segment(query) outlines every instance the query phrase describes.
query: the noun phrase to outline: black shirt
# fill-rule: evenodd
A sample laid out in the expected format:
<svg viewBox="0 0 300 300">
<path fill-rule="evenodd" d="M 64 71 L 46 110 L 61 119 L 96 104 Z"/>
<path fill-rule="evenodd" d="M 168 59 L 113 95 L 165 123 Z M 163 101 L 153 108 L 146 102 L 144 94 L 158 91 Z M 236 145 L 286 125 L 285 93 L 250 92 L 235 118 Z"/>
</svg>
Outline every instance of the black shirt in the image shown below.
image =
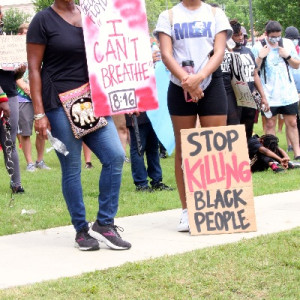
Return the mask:
<svg viewBox="0 0 300 300">
<path fill-rule="evenodd" d="M 238 49 L 236 48 L 232 50 L 235 52 L 240 53 L 243 64 L 242 66 L 244 74 L 246 75 L 246 80 L 248 84 L 250 91 L 253 92 L 254 90 L 254 71 L 257 66 L 255 60 L 255 58 L 251 50 L 248 48 L 244 46 L 240 46 L 242 47 Z"/>
<path fill-rule="evenodd" d="M 264 146 L 260 143 L 260 142 L 258 137 L 255 135 L 251 137 L 248 141 L 249 158 L 252 159 L 256 153 L 257 154 L 259 152 L 259 148 Z"/>
<path fill-rule="evenodd" d="M 0 70 L 0 85 L 3 90 L 7 95 L 8 97 L 12 97 L 17 96 L 17 90 L 15 76 L 15 72 L 13 71 L 5 71 L 1 69 Z"/>
<path fill-rule="evenodd" d="M 27 43 L 40 44 L 46 45 L 43 61 L 41 76 L 42 78 L 42 95 L 45 112 L 62 105 L 57 94 L 77 88 L 89 81 L 86 56 L 83 33 L 82 27 L 77 27 L 70 24 L 62 18 L 50 7 L 38 13 L 37 13 L 31 22 L 29 28 L 27 35 Z"/>
</svg>

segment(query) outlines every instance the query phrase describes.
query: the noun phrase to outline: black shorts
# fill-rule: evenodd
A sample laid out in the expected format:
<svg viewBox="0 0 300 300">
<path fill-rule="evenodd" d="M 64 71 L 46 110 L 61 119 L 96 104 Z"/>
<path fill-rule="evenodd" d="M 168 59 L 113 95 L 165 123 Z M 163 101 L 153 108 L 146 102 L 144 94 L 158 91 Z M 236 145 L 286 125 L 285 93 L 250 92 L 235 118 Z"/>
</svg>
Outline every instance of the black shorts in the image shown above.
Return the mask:
<svg viewBox="0 0 300 300">
<path fill-rule="evenodd" d="M 289 115 L 297 115 L 298 113 L 298 102 L 291 104 L 290 105 L 274 107 L 270 107 L 273 117 L 274 116 L 278 114 Z"/>
<path fill-rule="evenodd" d="M 170 115 L 179 116 L 186 116 L 197 115 L 201 116 L 220 115 L 227 115 L 228 106 L 227 101 L 226 93 L 223 80 L 222 73 L 221 69 L 219 67 L 212 75 L 212 79 L 210 84 L 204 92 L 204 98 L 200 99 L 198 103 L 190 102 L 186 102 L 184 97 L 183 88 L 171 82 L 168 89 L 168 107 Z"/>
</svg>

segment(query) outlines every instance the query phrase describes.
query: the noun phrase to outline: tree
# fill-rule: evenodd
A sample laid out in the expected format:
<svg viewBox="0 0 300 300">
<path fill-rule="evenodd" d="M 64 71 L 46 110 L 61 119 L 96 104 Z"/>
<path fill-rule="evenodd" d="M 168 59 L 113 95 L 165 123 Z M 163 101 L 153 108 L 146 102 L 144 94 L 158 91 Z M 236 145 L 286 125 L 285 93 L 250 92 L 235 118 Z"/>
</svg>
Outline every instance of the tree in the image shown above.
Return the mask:
<svg viewBox="0 0 300 300">
<path fill-rule="evenodd" d="M 53 4 L 53 0 L 34 0 L 33 3 L 33 4 L 35 7 L 36 12 L 38 12 L 52 5 Z M 75 3 L 78 4 L 79 4 L 79 0 L 75 0 Z"/>
<path fill-rule="evenodd" d="M 299 0 L 281 0 L 280 2 L 275 0 L 263 0 L 265 1 L 257 0 L 253 0 L 253 5 L 255 9 L 254 19 L 255 21 L 254 26 L 257 31 L 262 32 L 264 31 L 265 23 L 269 20 L 275 20 L 279 22 L 282 26 L 283 30 L 289 26 L 294 26 L 300 29 L 299 6 Z"/>
<path fill-rule="evenodd" d="M 4 15 L 3 18 L 4 25 L 3 29 L 6 34 L 17 34 L 19 26 L 24 23 L 28 23 L 31 17 L 31 15 L 15 8 L 10 8 L 12 9 L 7 10 Z"/>
<path fill-rule="evenodd" d="M 172 8 L 174 5 L 175 4 L 176 4 L 180 1 L 162 0 L 145 0 L 147 16 L 149 31 L 152 32 L 155 28 L 159 15 L 162 11 Z"/>
</svg>

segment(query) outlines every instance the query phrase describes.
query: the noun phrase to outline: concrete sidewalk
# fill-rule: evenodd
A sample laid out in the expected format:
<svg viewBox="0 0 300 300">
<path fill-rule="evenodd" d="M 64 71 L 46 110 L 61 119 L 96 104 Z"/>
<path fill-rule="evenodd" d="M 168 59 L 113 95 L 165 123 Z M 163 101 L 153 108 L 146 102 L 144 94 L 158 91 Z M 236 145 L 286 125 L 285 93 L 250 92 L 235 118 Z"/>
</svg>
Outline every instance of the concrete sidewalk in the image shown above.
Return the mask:
<svg viewBox="0 0 300 300">
<path fill-rule="evenodd" d="M 233 234 L 191 236 L 187 233 L 177 233 L 176 229 L 180 216 L 180 209 L 121 218 L 116 219 L 116 224 L 124 228 L 122 237 L 132 243 L 133 247 L 127 251 L 114 251 L 101 244 L 101 250 L 93 252 L 82 252 L 73 247 L 75 233 L 72 226 L 61 227 L 38 231 L 0 237 L 0 289 L 70 276 L 78 275 L 87 272 L 118 266 L 128 262 L 140 261 L 165 255 L 170 255 L 221 244 L 229 243 L 257 236 L 289 229 L 300 226 L 300 191 L 294 191 L 285 193 L 255 197 L 255 207 L 257 222 L 257 232 Z"/>
</svg>

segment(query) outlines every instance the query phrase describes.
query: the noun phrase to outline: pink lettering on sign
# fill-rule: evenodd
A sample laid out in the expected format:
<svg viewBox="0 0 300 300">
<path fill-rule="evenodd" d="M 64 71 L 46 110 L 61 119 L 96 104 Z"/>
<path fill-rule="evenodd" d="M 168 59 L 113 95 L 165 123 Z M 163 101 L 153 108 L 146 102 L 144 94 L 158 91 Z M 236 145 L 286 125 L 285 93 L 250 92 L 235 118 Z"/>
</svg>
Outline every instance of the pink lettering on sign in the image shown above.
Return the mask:
<svg viewBox="0 0 300 300">
<path fill-rule="evenodd" d="M 122 1 L 114 0 L 110 1 L 104 0 L 80 0 L 82 8 L 83 26 L 91 91 L 94 104 L 94 111 L 96 116 L 104 116 L 121 113 L 128 113 L 142 108 L 143 111 L 158 108 L 155 79 L 149 37 L 144 0 L 138 0 Z"/>
<path fill-rule="evenodd" d="M 189 160 L 185 158 L 184 162 L 187 180 L 188 187 L 190 192 L 194 192 L 194 185 L 197 189 L 202 189 L 207 190 L 210 185 L 214 183 L 226 182 L 226 189 L 230 189 L 232 185 L 232 179 L 239 183 L 240 181 L 245 182 L 251 182 L 251 173 L 248 161 L 243 161 L 239 163 L 237 159 L 237 155 L 233 152 L 230 158 L 231 159 L 230 163 L 225 163 L 224 154 L 220 151 L 218 155 L 214 154 L 209 155 L 205 155 L 203 160 L 199 159 L 191 165 Z"/>
<path fill-rule="evenodd" d="M 140 27 L 143 29 L 147 28 L 147 19 L 145 11 L 142 9 L 141 2 L 138 0 L 126 0 L 128 1 L 120 0 L 116 0 L 114 3 L 115 7 L 119 10 L 121 15 L 124 19 L 128 21 L 129 27 L 134 28 Z"/>
</svg>

